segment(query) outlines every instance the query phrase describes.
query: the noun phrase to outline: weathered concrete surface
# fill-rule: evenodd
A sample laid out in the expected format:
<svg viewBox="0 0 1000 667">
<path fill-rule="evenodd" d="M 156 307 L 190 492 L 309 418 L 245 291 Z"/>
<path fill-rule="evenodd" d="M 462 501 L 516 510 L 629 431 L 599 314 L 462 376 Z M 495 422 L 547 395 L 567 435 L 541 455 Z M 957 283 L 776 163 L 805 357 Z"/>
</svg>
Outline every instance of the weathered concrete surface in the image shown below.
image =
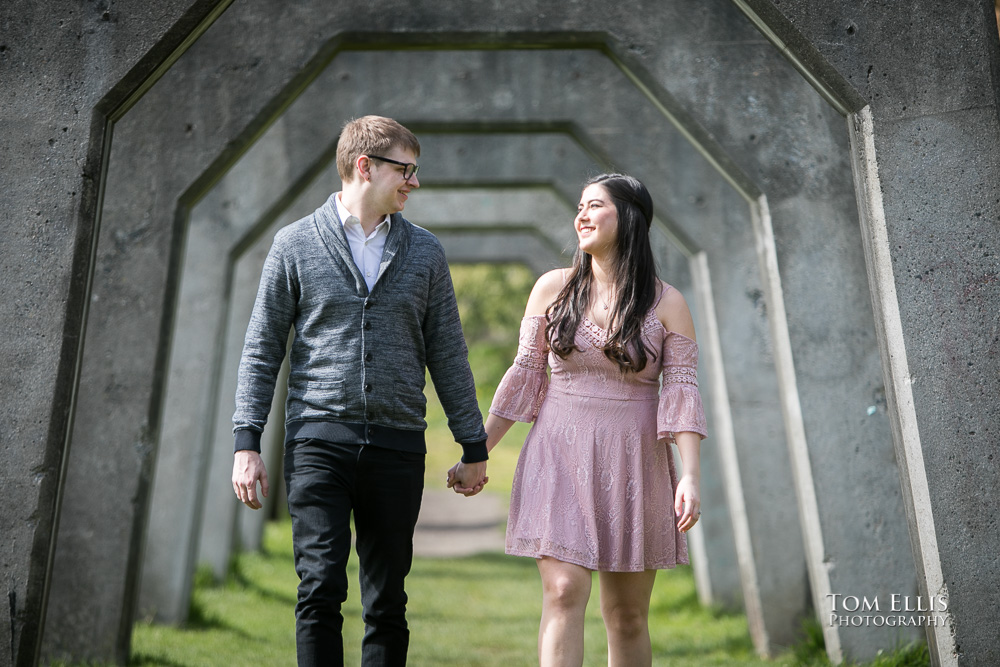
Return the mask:
<svg viewBox="0 0 1000 667">
<path fill-rule="evenodd" d="M 920 587 L 922 596 L 948 595 L 948 626 L 929 631 L 935 664 L 990 665 L 1000 660 L 995 638 L 1000 591 L 986 579 L 997 570 L 1000 538 L 994 509 L 1000 501 L 1000 469 L 992 463 L 997 441 L 998 346 L 995 285 L 1000 274 L 1000 181 L 997 83 L 1000 61 L 995 15 L 987 0 L 957 6 L 926 1 L 911 5 L 903 18 L 894 12 L 791 0 L 780 3 L 749 2 L 801 59 L 837 72 L 821 77 L 827 85 L 852 100 L 851 87 L 870 107 L 872 134 L 866 148 L 862 132 L 854 149 L 872 162 L 872 170 L 858 175 L 876 199 L 862 203 L 874 300 L 876 305 L 888 405 Z"/>
<path fill-rule="evenodd" d="M 3 223 L 0 233 L 0 320 L 4 334 L 0 349 L 5 371 L 0 376 L 0 403 L 4 428 L 0 430 L 0 482 L 6 498 L 0 520 L 0 565 L 6 604 L 0 605 L 0 663 L 22 665 L 34 662 L 41 629 L 49 555 L 53 544 L 60 473 L 70 429 L 77 359 L 86 309 L 86 288 L 100 180 L 104 117 L 169 56 L 218 3 L 188 0 L 165 0 L 154 5 L 133 1 L 66 5 L 60 2 L 13 0 L 0 5 L 0 66 L 5 92 L 0 102 L 0 185 L 3 191 Z"/>
<path fill-rule="evenodd" d="M 18 173 L 37 174 L 6 188 L 5 212 L 40 219 L 4 229 L 0 253 L 4 276 L 0 316 L 8 335 L 1 349 L 15 371 L 2 379 L 5 471 L 19 503 L 4 512 L 4 576 L 12 600 L 28 600 L 14 615 L 11 660 L 32 660 L 38 624 L 57 483 L 53 479 L 70 432 L 75 368 L 81 364 L 81 394 L 115 401 L 109 427 L 80 418 L 73 429 L 69 475 L 123 481 L 90 501 L 99 512 L 124 496 L 131 505 L 131 531 L 111 531 L 109 542 L 96 547 L 85 529 L 93 523 L 78 495 L 86 485 L 66 479 L 67 546 L 93 563 L 109 548 L 116 554 L 108 569 L 134 578 L 145 503 L 142 476 L 149 466 L 162 384 L 164 312 L 176 281 L 165 260 L 176 242 L 170 229 L 175 203 L 196 173 L 214 177 L 216 156 L 231 156 L 271 118 L 264 105 L 296 86 L 337 47 L 327 39 L 341 31 L 384 31 L 386 44 L 421 38 L 423 31 L 476 42 L 565 41 L 609 31 L 608 48 L 676 115 L 740 189 L 766 195 L 774 236 L 773 264 L 794 273 L 805 249 L 782 238 L 815 210 L 782 188 L 812 171 L 800 136 L 811 131 L 810 117 L 796 110 L 816 108 L 796 87 L 772 104 L 767 94 L 788 81 L 776 50 L 737 20 L 736 6 L 711 0 L 696 7 L 652 2 L 641 11 L 602 4 L 552 7 L 545 17 L 524 6 L 461 8 L 457 3 L 413 4 L 391 14 L 376 5 L 352 8 L 351 15 L 295 4 L 270 17 L 262 3 L 246 2 L 229 15 L 234 43 L 198 42 L 212 68 L 181 60 L 169 74 L 181 77 L 152 143 L 166 181 L 135 178 L 158 201 L 133 200 L 115 223 L 115 204 L 105 213 L 115 247 L 99 242 L 93 294 L 128 307 L 127 315 L 95 307 L 82 358 L 77 346 L 88 294 L 96 189 L 85 185 L 99 172 L 99 131 L 91 132 L 99 99 L 124 77 L 133 83 L 150 71 L 157 56 L 133 68 L 151 44 L 175 44 L 186 30 L 170 32 L 183 4 L 158 5 L 154 19 L 121 3 L 95 17 L 64 19 L 65 34 L 56 25 L 61 7 L 15 3 L 3 25 L 25 26 L 0 52 L 17 69 L 4 110 L 4 150 L 18 157 Z M 990 463 L 996 438 L 996 305 L 998 191 L 997 36 L 986 1 L 952 8 L 927 0 L 909 6 L 904 29 L 895 8 L 797 0 L 748 0 L 760 16 L 850 112 L 869 104 L 870 134 L 860 133 L 852 148 L 872 168 L 859 171 L 862 224 L 891 426 L 922 594 L 948 593 L 950 627 L 930 632 L 936 661 L 993 665 L 996 592 L 982 577 L 996 570 L 996 467 Z M 782 296 L 789 336 L 780 346 L 782 399 L 798 457 L 795 486 L 804 498 L 810 475 L 818 494 L 823 494 L 822 467 L 801 464 L 802 446 L 836 415 L 811 415 L 808 384 L 824 377 L 822 368 L 803 373 L 799 355 L 823 358 L 798 338 L 810 330 L 795 321 L 810 311 L 795 294 L 778 291 L 772 277 L 764 292 Z M 621 145 L 617 164 L 650 177 L 675 179 L 681 170 L 651 169 L 634 160 L 657 144 L 622 141 L 612 133 L 605 142 Z M 867 398 L 874 390 L 859 352 L 847 377 Z M 96 586 L 81 582 L 77 592 L 129 596 L 134 584 Z M 91 617 L 119 633 L 132 606 L 126 601 L 119 619 Z M 56 44 L 58 55 L 28 59 L 24 48 Z M 121 343 L 111 364 L 102 366 L 104 337 Z M 488 108 L 503 107 L 507 98 L 488 95 L 468 98 Z M 67 610 L 64 599 L 54 584 L 54 610 Z M 130 301 L 130 283 L 149 288 Z M 427 116 L 452 114 L 430 103 Z M 797 396 L 803 417 L 791 414 Z"/>
</svg>

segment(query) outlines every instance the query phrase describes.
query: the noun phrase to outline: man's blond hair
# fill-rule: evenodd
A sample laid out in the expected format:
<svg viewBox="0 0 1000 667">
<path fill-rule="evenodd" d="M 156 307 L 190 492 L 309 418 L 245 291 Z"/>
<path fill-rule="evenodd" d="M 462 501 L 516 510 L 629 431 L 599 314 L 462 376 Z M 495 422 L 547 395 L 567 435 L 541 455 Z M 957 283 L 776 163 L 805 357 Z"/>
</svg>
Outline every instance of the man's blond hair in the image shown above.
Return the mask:
<svg viewBox="0 0 1000 667">
<path fill-rule="evenodd" d="M 385 117 L 373 115 L 368 115 L 347 122 L 342 130 L 338 141 L 336 158 L 339 176 L 344 183 L 352 181 L 354 177 L 356 159 L 362 155 L 377 155 L 382 156 L 396 148 L 410 149 L 417 158 L 420 154 L 420 144 L 414 134 L 395 120 Z"/>
</svg>

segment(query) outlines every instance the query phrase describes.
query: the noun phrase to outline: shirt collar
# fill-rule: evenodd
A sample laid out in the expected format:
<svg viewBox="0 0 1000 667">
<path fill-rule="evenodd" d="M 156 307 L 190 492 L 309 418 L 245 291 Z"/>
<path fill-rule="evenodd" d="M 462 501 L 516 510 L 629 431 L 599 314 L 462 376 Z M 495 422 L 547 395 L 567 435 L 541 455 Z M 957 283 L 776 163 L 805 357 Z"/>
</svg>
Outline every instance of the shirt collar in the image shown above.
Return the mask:
<svg viewBox="0 0 1000 667">
<path fill-rule="evenodd" d="M 343 225 L 347 225 L 350 218 L 353 218 L 356 224 L 360 227 L 360 221 L 357 217 L 350 213 L 341 201 L 341 194 L 339 191 L 334 198 L 336 203 L 338 214 Z M 391 215 L 386 215 L 384 219 L 376 226 L 376 230 L 378 230 L 380 226 L 384 224 L 386 233 L 391 229 Z"/>
</svg>

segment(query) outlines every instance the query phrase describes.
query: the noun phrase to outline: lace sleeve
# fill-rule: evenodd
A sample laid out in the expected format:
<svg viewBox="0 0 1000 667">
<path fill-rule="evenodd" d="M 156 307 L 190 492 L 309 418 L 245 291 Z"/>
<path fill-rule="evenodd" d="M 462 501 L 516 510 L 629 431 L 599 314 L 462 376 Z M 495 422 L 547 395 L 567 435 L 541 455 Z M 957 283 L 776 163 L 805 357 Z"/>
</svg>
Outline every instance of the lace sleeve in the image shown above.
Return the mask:
<svg viewBox="0 0 1000 667">
<path fill-rule="evenodd" d="M 520 330 L 518 350 L 513 364 L 505 374 L 494 396 L 489 412 L 503 418 L 526 422 L 530 422 L 534 420 L 545 396 L 548 384 L 548 376 L 546 372 L 548 347 L 545 337 L 546 319 L 542 316 L 523 317 Z"/>
<path fill-rule="evenodd" d="M 688 431 L 697 433 L 703 438 L 707 437 L 704 409 L 698 388 L 697 373 L 698 347 L 695 341 L 674 332 L 668 332 L 663 342 L 663 359 L 662 384 L 657 417 L 657 439 L 673 442 L 675 433 Z"/>
</svg>

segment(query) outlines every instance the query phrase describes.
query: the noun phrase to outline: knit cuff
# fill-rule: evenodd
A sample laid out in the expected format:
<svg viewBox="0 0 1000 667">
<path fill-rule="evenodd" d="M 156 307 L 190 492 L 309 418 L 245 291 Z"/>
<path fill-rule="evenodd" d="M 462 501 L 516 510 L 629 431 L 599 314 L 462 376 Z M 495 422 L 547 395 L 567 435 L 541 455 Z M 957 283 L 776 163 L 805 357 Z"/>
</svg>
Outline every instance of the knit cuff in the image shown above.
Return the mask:
<svg viewBox="0 0 1000 667">
<path fill-rule="evenodd" d="M 251 450 L 260 453 L 261 449 L 261 433 L 250 429 L 241 429 L 234 432 L 235 440 L 234 453 L 243 450 Z"/>
<path fill-rule="evenodd" d="M 461 459 L 462 463 L 476 463 L 488 460 L 488 452 L 486 448 L 486 439 L 472 443 L 460 443 L 463 449 L 463 455 Z"/>
</svg>

